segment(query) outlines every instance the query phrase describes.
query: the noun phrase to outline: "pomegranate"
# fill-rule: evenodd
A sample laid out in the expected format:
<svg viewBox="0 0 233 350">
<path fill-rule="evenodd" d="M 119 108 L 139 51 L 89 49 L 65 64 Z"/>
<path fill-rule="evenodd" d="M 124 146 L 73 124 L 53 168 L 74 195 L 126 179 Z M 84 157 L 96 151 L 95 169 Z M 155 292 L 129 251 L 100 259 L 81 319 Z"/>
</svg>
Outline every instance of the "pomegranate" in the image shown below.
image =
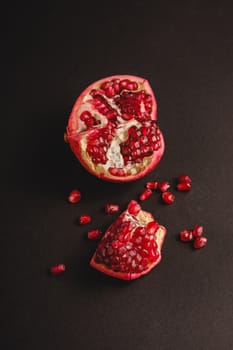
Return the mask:
<svg viewBox="0 0 233 350">
<path fill-rule="evenodd" d="M 136 279 L 146 274 L 154 268 L 161 261 L 161 250 L 166 233 L 166 229 L 157 223 L 151 213 L 142 210 L 140 205 L 136 201 L 132 200 L 128 205 L 127 209 L 121 213 L 117 220 L 111 224 L 104 234 L 89 264 L 94 268 L 104 273 L 113 277 L 125 280 L 131 280 Z"/>
<path fill-rule="evenodd" d="M 141 178 L 153 170 L 160 160 L 164 152 L 164 141 L 162 133 L 157 124 L 157 105 L 155 97 L 151 87 L 147 80 L 141 77 L 126 75 L 117 75 L 104 78 L 93 83 L 82 92 L 75 102 L 69 117 L 66 133 L 66 138 L 72 151 L 83 166 L 92 174 L 102 179 L 113 182 L 128 182 Z"/>
</svg>

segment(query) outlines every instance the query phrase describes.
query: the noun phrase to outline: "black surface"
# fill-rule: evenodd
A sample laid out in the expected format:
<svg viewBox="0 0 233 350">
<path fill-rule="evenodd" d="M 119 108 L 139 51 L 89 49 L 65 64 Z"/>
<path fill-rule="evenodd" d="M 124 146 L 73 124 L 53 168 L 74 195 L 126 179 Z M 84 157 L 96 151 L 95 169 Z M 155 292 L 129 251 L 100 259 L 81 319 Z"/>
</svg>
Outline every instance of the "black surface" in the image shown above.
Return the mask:
<svg viewBox="0 0 233 350">
<path fill-rule="evenodd" d="M 0 348 L 6 350 L 76 349 L 99 350 L 153 349 L 228 350 L 233 349 L 233 260 L 232 180 L 233 80 L 233 41 L 232 6 L 230 2 L 190 1 L 179 2 L 104 2 L 50 1 L 43 3 L 10 2 L 2 11 L 2 57 L 1 168 L 1 321 Z M 166 152 L 157 169 L 140 181 L 128 184 L 112 184 L 100 181 L 83 170 L 63 140 L 63 134 L 71 108 L 77 96 L 86 86 L 97 79 L 117 73 L 134 74 L 148 78 L 158 99 L 159 123 L 166 140 Z M 147 180 L 173 180 L 182 172 L 186 172 L 194 179 L 191 193 L 177 193 L 175 203 L 171 206 L 161 205 L 158 193 L 142 204 L 168 229 L 161 263 L 148 275 L 134 282 L 126 283 L 104 276 L 90 268 L 88 264 L 97 244 L 86 239 L 87 227 L 79 227 L 76 223 L 78 216 L 86 211 L 94 218 L 88 228 L 100 227 L 104 230 L 114 217 L 106 216 L 103 211 L 104 203 L 113 201 L 120 204 L 122 211 L 130 199 L 136 199 Z M 176 240 L 179 230 L 202 223 L 209 243 L 204 249 L 196 251 Z M 81 202 L 74 206 L 66 202 L 67 195 L 72 188 L 79 188 L 83 195 Z M 49 266 L 63 262 L 68 269 L 62 276 L 52 277 L 48 274 Z"/>
</svg>

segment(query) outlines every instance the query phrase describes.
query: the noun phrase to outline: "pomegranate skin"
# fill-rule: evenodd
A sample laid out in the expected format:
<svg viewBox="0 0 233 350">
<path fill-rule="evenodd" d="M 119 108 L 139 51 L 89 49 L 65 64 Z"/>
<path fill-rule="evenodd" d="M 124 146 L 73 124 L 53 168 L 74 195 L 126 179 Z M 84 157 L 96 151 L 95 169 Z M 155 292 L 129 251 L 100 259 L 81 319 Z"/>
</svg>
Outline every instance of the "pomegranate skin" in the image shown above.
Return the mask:
<svg viewBox="0 0 233 350">
<path fill-rule="evenodd" d="M 124 182 L 129 182 L 137 180 L 145 176 L 153 170 L 161 160 L 165 150 L 165 145 L 163 135 L 156 123 L 157 119 L 157 103 L 154 94 L 150 85 L 146 79 L 137 76 L 129 75 L 115 75 L 98 80 L 88 86 L 80 95 L 76 100 L 69 116 L 66 132 L 66 139 L 72 151 L 80 163 L 88 172 L 102 180 L 119 183 Z M 117 119 L 118 129 L 123 126 L 122 131 L 126 124 L 137 124 L 138 129 L 140 127 L 136 116 L 130 116 L 128 121 L 128 115 L 118 111 L 122 108 L 124 109 L 127 102 L 123 106 L 117 107 L 110 98 L 121 98 L 121 91 L 118 91 L 115 96 L 111 97 L 112 90 L 106 90 L 104 96 L 106 101 L 111 101 L 107 106 L 98 106 L 99 109 L 102 108 L 101 112 L 98 116 L 97 122 L 93 121 L 94 117 L 89 116 L 84 107 L 88 99 L 91 98 L 92 91 L 99 91 L 103 94 L 101 87 L 114 80 L 121 81 L 117 86 L 121 86 L 121 83 L 128 80 L 137 83 L 138 88 L 134 91 L 122 90 L 129 94 L 132 93 L 137 93 L 142 91 L 150 96 L 149 106 L 151 107 L 147 122 L 154 122 L 159 131 L 157 135 L 158 140 L 158 144 L 148 156 L 147 154 L 141 156 L 141 163 L 137 160 L 126 163 L 125 159 L 128 155 L 121 155 L 122 151 L 119 151 L 121 162 L 119 169 L 114 163 L 114 166 L 106 165 L 106 158 L 110 164 L 112 160 L 108 151 L 104 150 L 105 154 L 101 154 L 104 159 L 103 163 L 94 162 L 88 153 L 88 139 L 89 135 L 93 135 L 100 130 L 105 128 L 107 123 L 114 123 Z M 115 105 L 118 115 L 114 110 L 105 111 L 108 108 Z M 83 130 L 82 125 L 88 118 L 87 129 Z M 125 138 L 124 141 L 119 141 L 120 148 L 126 142 Z M 99 112 L 98 113 L 92 112 L 95 117 Z M 131 89 L 132 84 L 127 86 Z M 147 136 L 143 135 L 145 141 Z M 146 129 L 151 130 L 150 126 Z M 97 136 L 96 139 L 102 139 Z M 80 122 L 80 114 L 82 117 Z M 144 122 L 141 123 L 142 128 Z M 122 119 L 122 114 L 125 117 Z M 129 150 L 129 156 L 131 155 Z"/>
<path fill-rule="evenodd" d="M 166 234 L 166 228 L 155 221 L 153 215 L 149 212 L 145 211 L 141 209 L 137 214 L 130 215 L 127 209 L 121 213 L 117 220 L 112 223 L 106 231 L 97 248 L 96 251 L 92 257 L 90 262 L 90 266 L 103 273 L 112 277 L 119 279 L 126 280 L 130 281 L 131 280 L 137 279 L 144 275 L 148 274 L 161 260 L 162 255 L 161 252 L 164 241 Z M 136 222 L 139 226 L 138 228 L 143 230 L 154 221 L 156 223 L 156 227 L 154 233 L 153 233 L 157 251 L 156 250 L 155 258 L 151 261 L 149 261 L 144 270 L 140 271 L 123 271 L 115 270 L 112 268 L 111 261 L 108 266 L 104 261 L 98 261 L 97 251 L 103 249 L 105 252 L 111 244 L 112 247 L 114 243 L 119 243 L 118 236 L 119 238 L 119 228 L 122 223 L 127 220 L 132 220 L 131 222 Z M 135 246 L 131 243 L 135 241 L 136 230 L 134 226 L 133 231 L 126 232 L 126 236 L 129 236 L 129 239 L 124 242 L 120 249 L 127 247 L 130 243 L 132 246 L 132 251 L 135 251 Z M 143 251 L 145 251 L 145 246 L 141 246 L 143 247 L 137 250 L 137 254 L 143 256 Z M 124 256 L 118 256 L 114 258 L 118 258 L 120 263 Z M 137 205 L 137 201 L 131 201 L 129 205 L 132 203 Z M 116 235 L 113 239 L 109 241 L 108 238 L 113 236 Z M 125 230 L 123 228 L 122 232 Z"/>
</svg>

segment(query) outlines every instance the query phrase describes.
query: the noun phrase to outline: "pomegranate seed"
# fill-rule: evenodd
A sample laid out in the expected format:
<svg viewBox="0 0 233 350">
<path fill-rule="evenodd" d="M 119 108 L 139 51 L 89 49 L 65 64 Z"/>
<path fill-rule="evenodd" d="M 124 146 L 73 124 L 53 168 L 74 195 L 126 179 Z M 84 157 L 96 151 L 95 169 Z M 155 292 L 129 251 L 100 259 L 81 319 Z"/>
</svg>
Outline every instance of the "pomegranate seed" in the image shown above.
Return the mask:
<svg viewBox="0 0 233 350">
<path fill-rule="evenodd" d="M 151 235 L 154 235 L 156 232 L 159 226 L 158 222 L 154 221 L 152 221 L 148 223 L 146 227 L 147 233 Z M 153 238 L 154 240 L 154 237 Z"/>
<path fill-rule="evenodd" d="M 182 191 L 187 191 L 191 190 L 191 184 L 188 182 L 184 182 L 177 184 L 177 190 Z"/>
<path fill-rule="evenodd" d="M 50 268 L 50 273 L 53 275 L 57 275 L 63 273 L 65 270 L 65 265 L 63 264 L 59 264 Z"/>
<path fill-rule="evenodd" d="M 158 189 L 162 192 L 164 192 L 168 190 L 169 187 L 170 189 L 170 185 L 168 181 L 162 181 L 164 182 L 159 182 L 157 185 Z"/>
<path fill-rule="evenodd" d="M 186 230 L 180 231 L 179 236 L 180 236 L 180 240 L 184 242 L 192 241 L 193 239 L 193 234 L 192 230 L 184 229 Z"/>
<path fill-rule="evenodd" d="M 148 189 L 146 189 L 140 194 L 139 198 L 142 202 L 143 201 L 149 198 L 152 194 L 152 190 L 147 188 Z"/>
<path fill-rule="evenodd" d="M 191 178 L 186 174 L 181 174 L 178 178 L 178 182 L 181 183 L 191 183 Z"/>
<path fill-rule="evenodd" d="M 79 223 L 82 225 L 90 223 L 91 219 L 92 218 L 88 215 L 84 214 L 80 216 L 79 219 Z"/>
<path fill-rule="evenodd" d="M 196 237 L 201 237 L 203 233 L 203 228 L 204 230 L 203 226 L 199 225 L 196 225 L 193 229 L 193 236 Z"/>
<path fill-rule="evenodd" d="M 73 203 L 73 204 L 78 202 L 81 198 L 81 194 L 80 191 L 79 191 L 75 189 L 71 191 L 68 197 L 68 201 L 71 203 Z"/>
<path fill-rule="evenodd" d="M 172 204 L 173 203 L 175 199 L 175 195 L 170 192 L 166 191 L 162 193 L 162 198 L 164 202 L 164 203 L 168 204 Z"/>
<path fill-rule="evenodd" d="M 204 247 L 207 243 L 207 238 L 203 236 L 201 237 L 196 237 L 194 241 L 194 248 L 197 249 Z"/>
<path fill-rule="evenodd" d="M 130 201 L 130 202 L 127 209 L 128 209 L 128 211 L 131 215 L 135 215 L 135 216 L 140 212 L 141 208 L 141 206 L 135 201 L 134 200 Z"/>
<path fill-rule="evenodd" d="M 151 182 L 147 182 L 146 184 L 146 188 L 153 190 L 157 189 L 158 183 L 159 182 L 153 181 Z"/>
<path fill-rule="evenodd" d="M 105 210 L 106 214 L 111 214 L 115 213 L 119 211 L 119 205 L 110 203 L 109 203 L 105 205 Z"/>
<path fill-rule="evenodd" d="M 103 234 L 102 233 L 99 229 L 95 229 L 88 231 L 88 235 L 87 233 L 89 239 L 96 239 L 101 238 L 99 237 Z"/>
</svg>

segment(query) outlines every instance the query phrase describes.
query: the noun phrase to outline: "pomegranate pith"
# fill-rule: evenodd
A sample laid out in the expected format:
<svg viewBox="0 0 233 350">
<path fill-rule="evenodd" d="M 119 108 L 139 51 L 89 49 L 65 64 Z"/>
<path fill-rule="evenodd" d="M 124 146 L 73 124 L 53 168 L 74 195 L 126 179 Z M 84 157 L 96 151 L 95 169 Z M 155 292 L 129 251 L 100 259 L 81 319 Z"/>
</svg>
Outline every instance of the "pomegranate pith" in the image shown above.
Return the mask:
<svg viewBox="0 0 233 350">
<path fill-rule="evenodd" d="M 102 179 L 114 182 L 128 182 L 141 178 L 150 172 L 159 162 L 164 152 L 164 141 L 162 133 L 157 124 L 157 103 L 152 89 L 147 80 L 136 76 L 124 75 L 117 75 L 115 76 L 107 77 L 95 82 L 86 88 L 77 99 L 72 109 L 68 122 L 66 139 L 67 139 L 72 150 L 79 161 L 90 173 Z"/>
<path fill-rule="evenodd" d="M 106 274 L 119 279 L 132 280 L 146 274 L 161 261 L 161 250 L 166 232 L 166 229 L 155 221 L 151 213 L 142 210 L 139 204 L 135 201 L 131 201 L 128 205 L 127 209 L 118 217 L 116 221 L 112 223 L 105 233 L 98 246 L 91 260 L 90 265 L 96 269 Z"/>
</svg>

